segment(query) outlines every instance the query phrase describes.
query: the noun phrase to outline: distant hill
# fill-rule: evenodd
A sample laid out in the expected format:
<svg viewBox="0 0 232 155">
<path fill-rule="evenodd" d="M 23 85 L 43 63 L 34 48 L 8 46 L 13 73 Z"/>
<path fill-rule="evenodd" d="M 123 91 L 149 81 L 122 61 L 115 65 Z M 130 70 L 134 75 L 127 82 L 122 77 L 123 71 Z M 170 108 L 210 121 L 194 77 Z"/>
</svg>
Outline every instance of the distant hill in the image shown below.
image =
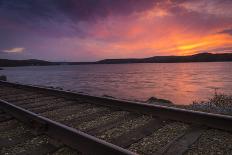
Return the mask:
<svg viewBox="0 0 232 155">
<path fill-rule="evenodd" d="M 148 58 L 136 59 L 107 59 L 96 62 L 99 64 L 114 64 L 133 63 L 172 63 L 191 62 L 217 62 L 228 61 L 232 61 L 232 53 L 215 54 L 209 53 L 201 53 L 197 54 L 188 56 L 156 56 Z"/>
<path fill-rule="evenodd" d="M 91 64 L 95 64 L 95 62 L 52 62 L 40 60 L 35 59 L 23 60 L 12 60 L 4 59 L 0 59 L 0 67 L 8 67 L 25 66 L 43 66 L 60 65 L 78 65 Z"/>
<path fill-rule="evenodd" d="M 56 63 L 46 61 L 33 59 L 25 60 L 12 60 L 4 59 L 0 59 L 0 67 L 9 67 L 24 66 L 45 66 L 52 65 L 56 65 Z"/>
<path fill-rule="evenodd" d="M 16 60 L 0 59 L 0 67 L 6 67 L 25 66 L 40 66 L 59 65 L 76 65 L 95 64 L 117 64 L 136 63 L 172 63 L 191 62 L 215 62 L 232 61 L 232 53 L 215 54 L 209 53 L 201 53 L 197 54 L 188 56 L 156 56 L 148 58 L 136 59 L 107 59 L 95 62 L 52 62 L 40 60 L 33 59 L 25 60 Z"/>
</svg>

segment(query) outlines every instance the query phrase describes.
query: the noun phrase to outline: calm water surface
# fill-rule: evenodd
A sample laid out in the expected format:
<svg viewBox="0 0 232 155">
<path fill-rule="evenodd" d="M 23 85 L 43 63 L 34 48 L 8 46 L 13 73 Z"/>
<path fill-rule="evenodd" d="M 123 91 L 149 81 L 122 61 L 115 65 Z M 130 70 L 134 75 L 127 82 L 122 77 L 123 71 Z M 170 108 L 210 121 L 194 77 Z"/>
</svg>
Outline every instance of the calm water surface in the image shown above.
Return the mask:
<svg viewBox="0 0 232 155">
<path fill-rule="evenodd" d="M 22 67 L 5 68 L 5 70 L 0 71 L 0 75 L 2 74 L 7 75 L 9 81 L 48 86 L 61 87 L 68 90 L 73 90 L 99 96 L 106 95 L 112 96 L 117 98 L 135 100 L 146 100 L 152 96 L 168 99 L 172 101 L 176 104 L 189 104 L 196 100 L 204 100 L 212 96 L 216 88 L 220 92 L 231 94 L 232 90 L 232 62 L 221 62 L 219 63 L 187 63 L 165 64 L 167 63 L 159 64 L 127 64 L 105 65 L 91 65 L 69 66 Z"/>
</svg>

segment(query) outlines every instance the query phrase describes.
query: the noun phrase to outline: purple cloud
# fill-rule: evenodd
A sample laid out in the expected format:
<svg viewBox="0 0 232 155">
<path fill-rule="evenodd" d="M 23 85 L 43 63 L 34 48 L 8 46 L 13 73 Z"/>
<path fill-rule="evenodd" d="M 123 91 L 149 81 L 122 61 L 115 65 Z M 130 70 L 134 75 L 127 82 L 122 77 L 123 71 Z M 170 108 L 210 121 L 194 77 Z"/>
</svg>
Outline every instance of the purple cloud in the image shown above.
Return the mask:
<svg viewBox="0 0 232 155">
<path fill-rule="evenodd" d="M 232 35 L 232 28 L 230 29 L 226 29 L 222 31 L 218 32 L 221 33 Z"/>
</svg>

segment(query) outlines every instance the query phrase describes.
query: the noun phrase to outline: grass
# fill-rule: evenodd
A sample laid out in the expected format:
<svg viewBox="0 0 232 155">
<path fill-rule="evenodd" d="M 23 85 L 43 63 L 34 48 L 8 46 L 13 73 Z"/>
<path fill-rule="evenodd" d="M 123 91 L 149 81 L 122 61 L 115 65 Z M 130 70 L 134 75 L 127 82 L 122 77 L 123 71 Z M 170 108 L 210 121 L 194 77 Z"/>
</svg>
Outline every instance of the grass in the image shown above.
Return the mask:
<svg viewBox="0 0 232 155">
<path fill-rule="evenodd" d="M 219 95 L 216 91 L 214 95 L 214 96 L 206 101 L 198 101 L 200 102 L 194 101 L 192 105 L 184 106 L 184 108 L 185 108 L 198 111 L 202 111 L 206 112 L 213 113 L 221 114 L 230 115 L 232 116 L 232 95 L 220 94 Z"/>
</svg>

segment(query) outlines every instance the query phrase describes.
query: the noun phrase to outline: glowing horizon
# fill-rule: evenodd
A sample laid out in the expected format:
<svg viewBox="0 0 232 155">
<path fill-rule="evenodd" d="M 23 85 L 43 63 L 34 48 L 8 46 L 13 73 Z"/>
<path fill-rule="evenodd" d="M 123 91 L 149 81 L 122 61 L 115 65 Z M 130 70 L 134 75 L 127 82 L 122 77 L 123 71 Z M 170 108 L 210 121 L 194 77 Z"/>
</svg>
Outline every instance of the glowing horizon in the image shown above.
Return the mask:
<svg viewBox="0 0 232 155">
<path fill-rule="evenodd" d="M 169 0 L 149 0 L 145 1 L 139 0 L 126 0 L 122 1 L 104 0 L 100 0 L 97 2 L 89 0 L 67 1 L 62 0 L 48 2 L 35 0 L 30 3 L 24 0 L 20 2 L 3 0 L 0 4 L 0 42 L 0 56 L 8 58 L 36 58 L 50 60 L 89 61 L 93 61 L 108 58 L 141 58 L 159 55 L 189 55 L 203 52 L 222 53 L 232 53 L 232 9 L 232 1 L 228 0 L 192 0 L 187 1 Z M 6 51 L 15 51 L 13 52 L 4 52 Z"/>
</svg>

